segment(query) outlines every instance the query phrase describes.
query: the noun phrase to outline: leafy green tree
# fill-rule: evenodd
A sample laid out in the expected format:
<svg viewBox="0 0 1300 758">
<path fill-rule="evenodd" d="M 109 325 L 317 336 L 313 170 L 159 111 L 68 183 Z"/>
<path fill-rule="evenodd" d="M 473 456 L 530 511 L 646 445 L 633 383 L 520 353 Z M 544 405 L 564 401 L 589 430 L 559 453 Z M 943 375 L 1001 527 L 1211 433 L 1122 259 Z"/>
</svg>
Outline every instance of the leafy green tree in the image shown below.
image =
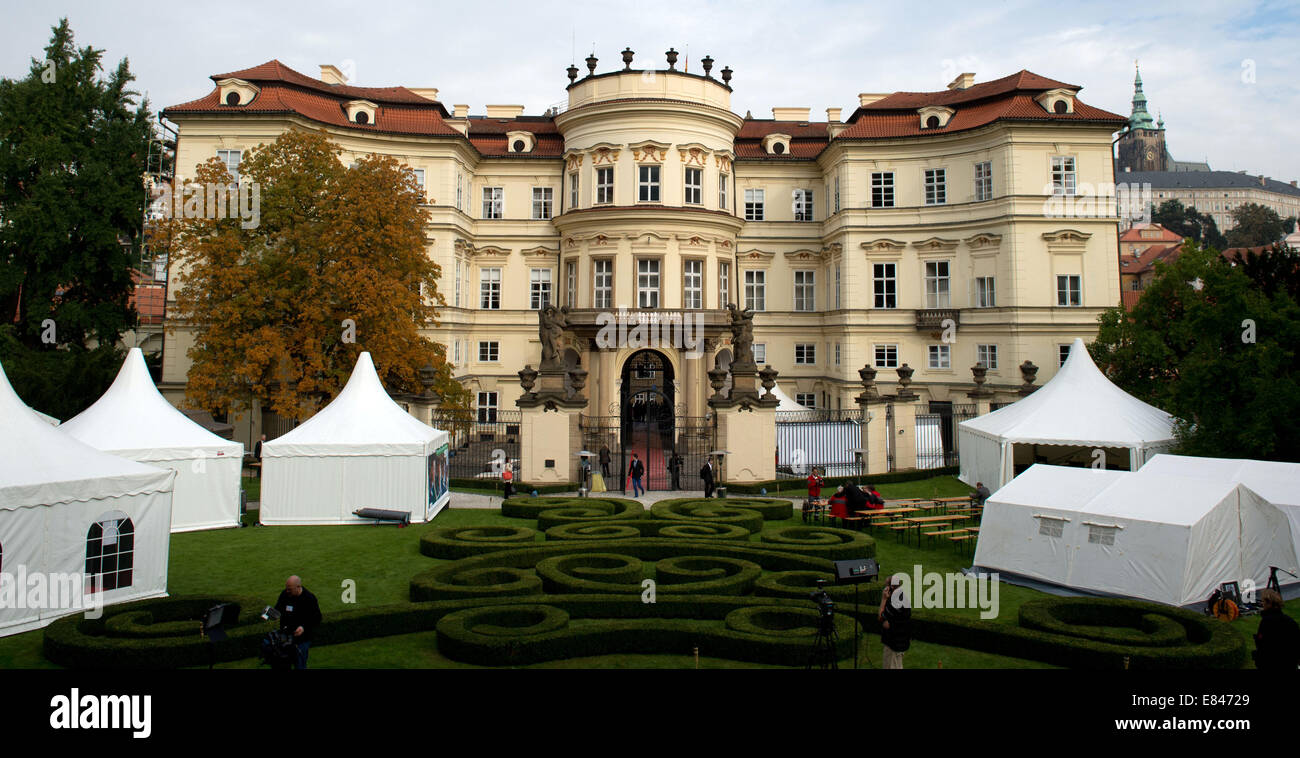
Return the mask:
<svg viewBox="0 0 1300 758">
<path fill-rule="evenodd" d="M 1215 252 L 1186 242 L 1182 253 L 1173 263 L 1157 263 L 1155 277 L 1131 312 L 1116 308 L 1102 313 L 1098 338 L 1090 347 L 1094 359 L 1121 388 L 1178 418 L 1179 452 L 1192 455 L 1300 461 L 1300 436 L 1294 433 L 1294 420 L 1300 412 L 1300 306 L 1289 292 L 1279 287 L 1270 291 L 1258 286 L 1241 266 L 1232 266 Z"/>
<path fill-rule="evenodd" d="M 1178 199 L 1171 199 L 1152 209 L 1152 221 L 1185 238 L 1193 240 L 1204 246 L 1222 250 L 1226 245 L 1226 241 L 1212 217 L 1201 213 L 1193 207 L 1184 206 Z"/>
<path fill-rule="evenodd" d="M 21 396 L 47 397 L 47 386 L 80 371 L 112 370 L 106 375 L 78 375 L 75 383 L 62 387 L 59 403 L 35 402 L 36 407 L 64 418 L 92 402 L 111 380 L 120 359 L 116 346 L 121 334 L 136 322 L 127 298 L 132 288 L 132 246 L 140 233 L 145 199 L 142 177 L 151 130 L 148 104 L 128 87 L 134 78 L 125 59 L 107 77 L 100 77 L 102 50 L 76 47 L 66 18 L 57 25 L 41 59 L 33 59 L 27 76 L 21 80 L 0 79 L 0 314 L 10 327 L 0 345 L 0 357 Z"/>
<path fill-rule="evenodd" d="M 1273 244 L 1281 240 L 1294 223 L 1294 218 L 1282 219 L 1273 209 L 1254 203 L 1245 203 L 1236 207 L 1232 212 L 1234 227 L 1227 233 L 1227 243 L 1229 247 L 1253 247 Z"/>
</svg>

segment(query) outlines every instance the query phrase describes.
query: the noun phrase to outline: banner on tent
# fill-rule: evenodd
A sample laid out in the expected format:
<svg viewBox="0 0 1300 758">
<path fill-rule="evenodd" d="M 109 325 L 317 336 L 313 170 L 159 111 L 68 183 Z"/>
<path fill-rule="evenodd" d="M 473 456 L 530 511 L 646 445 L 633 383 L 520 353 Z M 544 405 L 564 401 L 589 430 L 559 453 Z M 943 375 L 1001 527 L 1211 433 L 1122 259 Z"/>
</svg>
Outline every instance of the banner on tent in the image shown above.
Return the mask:
<svg viewBox="0 0 1300 758">
<path fill-rule="evenodd" d="M 429 489 L 426 514 L 426 520 L 433 517 L 440 502 L 447 495 L 449 488 L 449 446 L 445 444 L 434 451 L 428 458 L 428 483 Z"/>
</svg>

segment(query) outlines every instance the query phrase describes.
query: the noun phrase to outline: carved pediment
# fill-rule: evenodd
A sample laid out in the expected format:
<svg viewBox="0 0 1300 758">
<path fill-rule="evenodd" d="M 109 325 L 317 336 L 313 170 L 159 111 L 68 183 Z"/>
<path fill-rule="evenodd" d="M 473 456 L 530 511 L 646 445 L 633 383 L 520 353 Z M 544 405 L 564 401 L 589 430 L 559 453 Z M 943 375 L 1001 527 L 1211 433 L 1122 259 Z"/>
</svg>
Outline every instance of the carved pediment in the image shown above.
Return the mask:
<svg viewBox="0 0 1300 758">
<path fill-rule="evenodd" d="M 670 238 L 652 231 L 644 231 L 632 237 L 632 243 L 637 249 L 650 248 L 661 249 L 666 248 L 668 242 Z"/>
<path fill-rule="evenodd" d="M 608 144 L 598 144 L 589 149 L 592 159 L 592 166 L 604 164 L 613 164 L 617 162 L 621 149 L 619 146 Z"/>
<path fill-rule="evenodd" d="M 512 253 L 509 249 L 491 245 L 480 247 L 473 247 L 470 254 L 475 257 L 496 258 L 502 258 L 507 257 Z"/>
<path fill-rule="evenodd" d="M 899 253 L 907 246 L 907 242 L 886 238 L 880 238 L 861 243 L 861 247 L 868 253 Z"/>
<path fill-rule="evenodd" d="M 541 246 L 538 246 L 520 251 L 528 263 L 550 263 L 556 259 L 560 253 L 560 249 L 554 249 Z"/>
<path fill-rule="evenodd" d="M 680 159 L 683 165 L 705 167 L 708 158 L 709 150 L 705 146 L 698 144 L 678 145 L 678 151 Z"/>
<path fill-rule="evenodd" d="M 723 173 L 730 173 L 732 162 L 734 159 L 734 155 L 729 152 L 727 153 L 718 153 L 714 155 L 716 167 Z"/>
<path fill-rule="evenodd" d="M 932 237 L 925 240 L 913 243 L 915 248 L 920 252 L 925 253 L 935 253 L 950 252 L 955 250 L 959 244 L 959 240 L 953 239 L 947 239 L 936 237 Z"/>
<path fill-rule="evenodd" d="M 1093 235 L 1073 229 L 1065 229 L 1052 232 L 1043 233 L 1042 237 L 1047 243 L 1052 244 L 1060 243 L 1065 244 L 1083 244 Z"/>
<path fill-rule="evenodd" d="M 1002 237 L 1001 235 L 988 233 L 979 233 L 963 240 L 969 248 L 973 251 L 991 248 L 997 248 L 1000 244 Z"/>
<path fill-rule="evenodd" d="M 739 252 L 738 257 L 739 261 L 743 263 L 750 263 L 758 265 L 763 265 L 774 259 L 776 253 L 772 252 L 753 249 Z"/>
<path fill-rule="evenodd" d="M 675 236 L 679 243 L 679 247 L 686 248 L 700 248 L 708 245 L 712 238 L 707 238 L 697 235 L 679 234 Z"/>
<path fill-rule="evenodd" d="M 784 252 L 784 257 L 788 260 L 794 262 L 819 262 L 823 256 L 820 251 L 808 249 L 802 249 L 798 250 Z"/>
<path fill-rule="evenodd" d="M 663 143 L 647 140 L 627 146 L 632 150 L 635 162 L 654 162 L 661 163 L 665 160 L 667 152 L 671 145 L 667 143 Z"/>
<path fill-rule="evenodd" d="M 567 151 L 564 157 L 566 164 L 567 170 L 571 172 L 577 170 L 582 166 L 585 156 L 583 153 L 575 151 Z"/>
</svg>

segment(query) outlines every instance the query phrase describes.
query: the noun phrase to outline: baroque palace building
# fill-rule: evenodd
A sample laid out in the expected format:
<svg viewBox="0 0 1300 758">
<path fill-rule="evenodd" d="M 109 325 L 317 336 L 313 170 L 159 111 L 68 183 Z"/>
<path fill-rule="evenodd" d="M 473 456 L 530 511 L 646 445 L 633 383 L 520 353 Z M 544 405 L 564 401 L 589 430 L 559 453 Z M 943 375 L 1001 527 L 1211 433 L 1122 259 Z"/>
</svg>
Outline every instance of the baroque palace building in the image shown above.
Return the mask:
<svg viewBox="0 0 1300 758">
<path fill-rule="evenodd" d="M 624 68 L 599 74 L 592 56 L 585 76 L 570 66 L 567 104 L 533 117 L 517 105 L 488 105 L 480 116 L 462 104 L 446 109 L 434 89 L 349 86 L 333 65 L 314 79 L 275 62 L 212 77 L 215 86 L 205 97 L 164 111 L 178 127 L 177 180 L 216 155 L 236 171 L 245 152 L 289 129 L 322 129 L 344 149 L 344 162 L 366 153 L 392 154 L 410 166 L 427 195 L 429 255 L 441 266 L 446 307 L 428 337 L 445 344 L 456 374 L 475 394 L 481 419 L 512 408 L 522 392 L 518 370 L 539 363 L 538 309 L 547 302 L 569 307 L 563 360 L 587 370 L 588 414 L 618 417 L 642 400 L 693 418 L 708 414 L 709 370 L 730 360 L 728 302 L 754 309 L 755 359 L 780 371 L 779 388 L 805 405 L 823 409 L 854 409 L 861 367 L 875 365 L 882 392 L 891 392 L 904 363 L 916 370 L 911 387 L 924 401 L 966 403 L 974 365 L 983 364 L 997 402 L 1018 398 L 1024 361 L 1040 366 L 1039 384 L 1053 376 L 1073 338 L 1093 339 L 1100 311 L 1120 302 L 1114 208 L 1072 213 L 1069 201 L 1079 186 L 1113 183 L 1112 136 L 1127 119 L 1081 102 L 1078 87 L 1024 71 L 983 83 L 964 73 L 943 91 L 862 95 L 846 119 L 839 107 L 814 120 L 808 107 L 775 107 L 769 120 L 732 112 L 732 70 L 678 71 L 671 50 L 668 69 L 634 70 L 631 50 L 624 50 Z M 626 319 L 702 325 L 696 350 L 685 345 L 602 343 L 599 328 L 623 311 Z M 181 323 L 166 338 L 162 388 L 174 397 L 184 388 L 192 337 Z M 170 298 L 184 275 L 172 271 Z"/>
</svg>

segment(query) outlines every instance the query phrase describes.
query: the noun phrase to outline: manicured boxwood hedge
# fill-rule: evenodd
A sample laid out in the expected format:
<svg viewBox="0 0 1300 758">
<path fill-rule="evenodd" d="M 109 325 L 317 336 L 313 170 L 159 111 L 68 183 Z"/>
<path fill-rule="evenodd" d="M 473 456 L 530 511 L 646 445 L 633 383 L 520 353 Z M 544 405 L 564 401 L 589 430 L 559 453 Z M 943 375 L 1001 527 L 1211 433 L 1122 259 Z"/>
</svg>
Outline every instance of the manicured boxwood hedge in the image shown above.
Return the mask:
<svg viewBox="0 0 1300 758">
<path fill-rule="evenodd" d="M 520 526 L 466 526 L 462 527 L 437 527 L 420 536 L 420 552 L 426 556 L 441 559 L 457 559 L 488 552 L 535 543 L 539 534 L 532 528 Z"/>
<path fill-rule="evenodd" d="M 546 541 L 632 539 L 642 537 L 657 537 L 683 539 L 731 540 L 748 541 L 751 535 L 749 530 L 739 526 L 704 522 L 692 522 L 670 519 L 646 518 L 642 519 L 571 523 L 552 527 L 545 531 Z"/>
<path fill-rule="evenodd" d="M 588 519 L 621 518 L 632 518 L 643 514 L 645 510 L 642 504 L 634 500 L 621 498 L 605 497 L 580 498 L 574 497 L 537 497 L 517 496 L 502 501 L 501 514 L 507 518 L 538 519 L 544 512 L 560 509 L 568 510 L 572 516 L 584 512 L 588 514 Z"/>
<path fill-rule="evenodd" d="M 725 500 L 671 500 L 661 501 L 652 505 L 651 514 L 654 518 L 674 520 L 694 521 L 735 526 L 747 529 L 750 533 L 757 533 L 762 530 L 764 518 L 760 512 L 745 508 L 738 508 L 727 505 Z"/>
</svg>

